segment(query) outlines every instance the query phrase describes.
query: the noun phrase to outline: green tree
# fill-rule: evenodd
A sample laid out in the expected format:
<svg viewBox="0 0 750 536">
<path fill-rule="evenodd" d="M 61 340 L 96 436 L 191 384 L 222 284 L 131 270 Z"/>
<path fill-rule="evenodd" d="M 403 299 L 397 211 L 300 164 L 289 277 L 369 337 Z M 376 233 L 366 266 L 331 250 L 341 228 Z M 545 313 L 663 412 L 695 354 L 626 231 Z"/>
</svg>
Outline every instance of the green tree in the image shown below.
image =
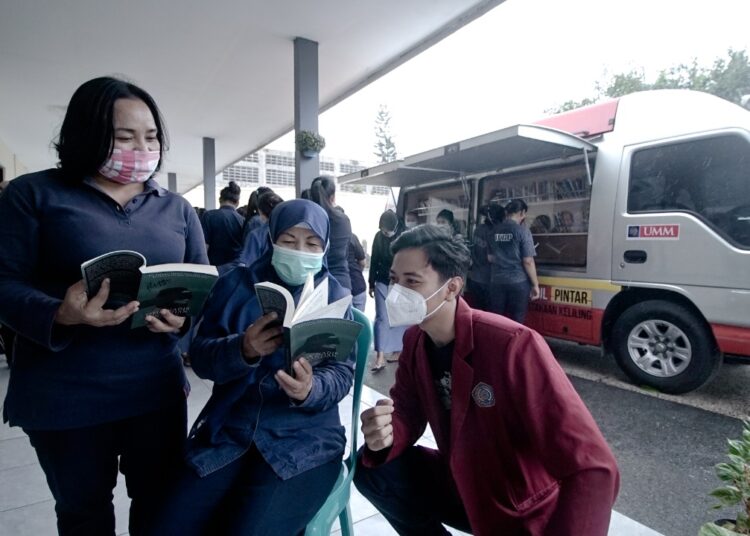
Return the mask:
<svg viewBox="0 0 750 536">
<path fill-rule="evenodd" d="M 578 101 L 570 100 L 555 108 L 547 109 L 548 113 L 560 113 L 598 102 L 603 97 L 615 98 L 634 92 L 655 89 L 687 89 L 706 92 L 720 97 L 740 105 L 743 96 L 750 94 L 750 60 L 746 51 L 737 51 L 729 48 L 726 58 L 717 58 L 711 67 L 701 67 L 695 59 L 689 64 L 682 64 L 661 70 L 653 83 L 647 82 L 643 71 L 633 70 L 629 72 L 616 74 L 604 83 L 599 82 L 595 83 L 595 96 Z"/>
<path fill-rule="evenodd" d="M 378 163 L 384 163 L 392 161 L 398 158 L 396 147 L 390 132 L 390 122 L 391 118 L 390 113 L 386 105 L 380 105 L 375 120 L 375 132 L 376 142 L 374 146 L 375 150 L 374 154 L 378 159 Z"/>
</svg>

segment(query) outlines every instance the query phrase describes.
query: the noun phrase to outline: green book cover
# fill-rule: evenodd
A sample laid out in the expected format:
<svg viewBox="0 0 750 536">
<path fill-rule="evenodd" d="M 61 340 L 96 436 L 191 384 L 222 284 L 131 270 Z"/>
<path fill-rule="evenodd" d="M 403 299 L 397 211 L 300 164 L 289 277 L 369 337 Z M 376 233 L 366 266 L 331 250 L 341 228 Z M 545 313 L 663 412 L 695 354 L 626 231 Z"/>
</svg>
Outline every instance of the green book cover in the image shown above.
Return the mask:
<svg viewBox="0 0 750 536">
<path fill-rule="evenodd" d="M 327 360 L 346 361 L 352 352 L 362 325 L 352 320 L 332 318 L 320 318 L 294 324 L 289 330 L 289 345 L 287 369 L 290 374 L 292 363 L 301 357 L 305 357 L 313 367 Z"/>
<path fill-rule="evenodd" d="M 216 266 L 182 263 L 184 264 L 166 264 L 140 268 L 141 276 L 137 299 L 140 303 L 139 309 L 132 317 L 131 328 L 146 326 L 145 318 L 148 314 L 159 318 L 158 310 L 167 309 L 177 316 L 194 316 L 199 313 L 211 290 L 218 276 Z"/>
</svg>

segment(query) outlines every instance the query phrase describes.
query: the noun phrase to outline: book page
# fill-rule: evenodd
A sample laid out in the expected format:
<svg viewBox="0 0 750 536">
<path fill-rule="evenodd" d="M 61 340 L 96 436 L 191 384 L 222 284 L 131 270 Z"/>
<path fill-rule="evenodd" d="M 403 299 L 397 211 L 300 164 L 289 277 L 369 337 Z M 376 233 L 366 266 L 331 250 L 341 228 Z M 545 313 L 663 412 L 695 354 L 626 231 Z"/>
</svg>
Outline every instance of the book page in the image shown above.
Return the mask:
<svg viewBox="0 0 750 536">
<path fill-rule="evenodd" d="M 352 296 L 348 295 L 330 304 L 304 312 L 294 318 L 293 323 L 294 324 L 305 321 L 324 318 L 329 318 L 342 319 L 345 315 L 352 302 Z"/>
<path fill-rule="evenodd" d="M 295 308 L 292 296 L 287 289 L 277 284 L 270 282 L 263 282 L 255 284 L 255 292 L 263 314 L 274 312 L 278 315 L 279 323 L 285 327 L 290 327 L 292 323 L 292 319 L 295 312 Z"/>
<path fill-rule="evenodd" d="M 218 271 L 216 267 L 212 265 L 188 263 L 167 263 L 151 266 L 144 266 L 140 268 L 141 273 L 145 274 L 149 273 L 172 272 L 183 272 L 200 273 L 218 276 Z"/>
<path fill-rule="evenodd" d="M 304 303 L 301 299 L 297 306 L 297 309 L 292 319 L 292 323 L 299 321 L 300 318 L 312 318 L 312 314 L 319 309 L 328 305 L 328 296 L 329 290 L 328 279 L 324 278 L 317 287 L 312 290 L 304 301 Z"/>
</svg>

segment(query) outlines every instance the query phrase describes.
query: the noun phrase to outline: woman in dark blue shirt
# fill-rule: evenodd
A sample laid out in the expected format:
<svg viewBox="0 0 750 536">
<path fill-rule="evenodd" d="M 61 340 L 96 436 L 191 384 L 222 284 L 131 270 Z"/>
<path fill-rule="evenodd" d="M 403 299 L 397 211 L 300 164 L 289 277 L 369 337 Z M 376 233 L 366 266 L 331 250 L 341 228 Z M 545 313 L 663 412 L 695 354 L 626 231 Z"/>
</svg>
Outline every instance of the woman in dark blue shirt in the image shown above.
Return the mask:
<svg viewBox="0 0 750 536">
<path fill-rule="evenodd" d="M 285 361 L 281 333 L 273 314 L 262 316 L 253 284 L 268 280 L 288 288 L 297 303 L 305 280 L 311 272 L 317 285 L 327 279 L 330 303 L 349 294 L 333 278 L 325 266 L 324 255 L 329 242 L 329 221 L 323 208 L 308 200 L 293 200 L 279 204 L 270 214 L 268 246 L 261 257 L 249 267 L 239 266 L 219 279 L 198 321 L 199 329 L 190 351 L 196 375 L 214 381 L 213 394 L 190 431 L 186 469 L 152 533 L 189 535 L 210 534 L 244 535 L 271 534 L 282 536 L 300 534 L 325 500 L 339 474 L 346 438 L 337 407 L 352 386 L 354 355 L 346 362 L 329 361 L 312 368 L 303 358 L 294 364 L 294 379 L 283 371 Z"/>
<path fill-rule="evenodd" d="M 177 262 L 207 263 L 203 234 L 195 210 L 180 196 L 165 191 L 151 177 L 160 165 L 167 139 L 158 109 L 149 94 L 134 85 L 111 78 L 98 78 L 81 85 L 70 100 L 57 145 L 60 167 L 19 177 L 11 182 L 0 201 L 0 322 L 16 331 L 15 358 L 4 406 L 4 419 L 14 426 L 21 426 L 29 436 L 54 497 L 60 534 L 115 534 L 112 495 L 119 469 L 125 476 L 131 502 L 130 533 L 141 535 L 172 474 L 179 470 L 177 459 L 184 443 L 186 424 L 186 381 L 177 345 L 178 333 L 186 320 L 163 311 L 164 322 L 149 316 L 148 328 L 130 329 L 128 318 L 138 309 L 138 302 L 106 306 L 109 285 L 105 282 L 96 296 L 87 296 L 81 276 L 80 263 L 113 250 L 136 250 L 145 256 L 149 265 Z"/>
<path fill-rule="evenodd" d="M 326 255 L 329 271 L 341 285 L 350 291 L 352 286 L 349 272 L 348 257 L 348 251 L 352 233 L 350 220 L 341 208 L 335 203 L 335 183 L 333 178 L 326 176 L 320 176 L 313 180 L 310 190 L 310 196 L 313 201 L 324 208 L 330 221 L 330 244 Z"/>
<path fill-rule="evenodd" d="M 234 261 L 239 257 L 243 244 L 243 227 L 244 219 L 237 211 L 241 193 L 241 189 L 233 180 L 221 190 L 219 200 L 221 208 L 206 211 L 202 220 L 210 265 L 220 266 Z"/>
</svg>

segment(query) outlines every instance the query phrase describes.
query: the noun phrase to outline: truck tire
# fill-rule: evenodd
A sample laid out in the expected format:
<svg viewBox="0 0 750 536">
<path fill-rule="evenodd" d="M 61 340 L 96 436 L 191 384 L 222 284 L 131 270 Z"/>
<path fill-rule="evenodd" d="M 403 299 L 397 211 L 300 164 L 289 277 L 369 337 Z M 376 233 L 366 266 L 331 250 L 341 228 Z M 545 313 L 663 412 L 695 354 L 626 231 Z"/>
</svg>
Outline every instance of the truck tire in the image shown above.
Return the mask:
<svg viewBox="0 0 750 536">
<path fill-rule="evenodd" d="M 637 304 L 625 310 L 615 323 L 612 334 L 612 348 L 617 363 L 630 379 L 638 385 L 648 385 L 666 393 L 681 394 L 698 388 L 712 378 L 718 370 L 721 363 L 721 355 L 705 322 L 683 306 L 665 300 L 649 300 Z"/>
</svg>

